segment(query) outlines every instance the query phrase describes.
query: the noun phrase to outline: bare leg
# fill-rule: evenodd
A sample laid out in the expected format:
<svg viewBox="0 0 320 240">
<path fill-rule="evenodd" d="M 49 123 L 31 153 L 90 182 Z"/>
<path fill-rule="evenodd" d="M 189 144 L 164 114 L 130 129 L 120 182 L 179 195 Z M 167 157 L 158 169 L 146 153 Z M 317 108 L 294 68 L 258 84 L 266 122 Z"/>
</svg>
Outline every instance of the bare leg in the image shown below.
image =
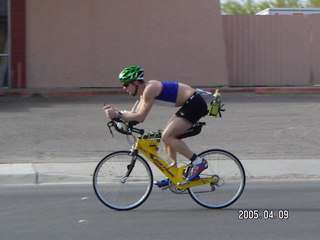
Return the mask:
<svg viewBox="0 0 320 240">
<path fill-rule="evenodd" d="M 176 137 L 178 136 L 187 130 L 191 127 L 192 127 L 192 124 L 179 117 L 174 116 L 169 122 L 162 135 L 162 140 L 164 145 L 164 149 L 167 155 L 175 161 L 175 167 L 176 165 L 176 156 L 177 152 L 189 159 L 194 155 L 192 154 L 194 154 L 186 144 L 181 140 Z"/>
<path fill-rule="evenodd" d="M 168 145 L 163 141 L 162 141 L 164 149 L 164 150 L 166 154 L 170 159 L 174 161 L 174 165 L 171 167 L 177 167 L 176 158 L 177 160 L 177 152 Z M 172 116 L 168 122 L 166 127 L 165 130 L 167 129 L 167 126 L 169 126 L 174 118 L 176 118 L 175 114 L 174 116 Z"/>
</svg>

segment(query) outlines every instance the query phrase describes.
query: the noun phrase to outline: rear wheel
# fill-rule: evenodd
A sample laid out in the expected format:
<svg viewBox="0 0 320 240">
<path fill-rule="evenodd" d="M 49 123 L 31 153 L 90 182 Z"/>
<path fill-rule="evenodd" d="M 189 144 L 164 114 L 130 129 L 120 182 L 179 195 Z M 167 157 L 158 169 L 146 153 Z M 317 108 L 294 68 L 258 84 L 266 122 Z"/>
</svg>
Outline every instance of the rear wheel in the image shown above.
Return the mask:
<svg viewBox="0 0 320 240">
<path fill-rule="evenodd" d="M 111 208 L 117 210 L 131 210 L 141 205 L 149 196 L 151 192 L 153 184 L 153 176 L 150 168 L 146 160 L 139 155 L 131 156 L 131 151 L 118 151 L 108 155 L 99 162 L 94 172 L 93 179 L 93 186 L 97 196 L 102 203 Z M 130 168 L 132 170 L 128 176 L 126 176 Z"/>
<path fill-rule="evenodd" d="M 215 209 L 223 208 L 228 206 L 234 203 L 241 195 L 244 189 L 246 180 L 244 168 L 238 158 L 231 153 L 224 150 L 217 149 L 213 149 L 202 152 L 199 157 L 206 159 L 208 163 L 208 168 L 201 173 L 200 176 L 202 178 L 211 178 L 215 180 L 209 184 L 206 184 L 194 187 L 188 189 L 190 196 L 199 204 L 205 207 Z M 187 173 L 191 173 L 192 169 L 190 166 Z"/>
</svg>

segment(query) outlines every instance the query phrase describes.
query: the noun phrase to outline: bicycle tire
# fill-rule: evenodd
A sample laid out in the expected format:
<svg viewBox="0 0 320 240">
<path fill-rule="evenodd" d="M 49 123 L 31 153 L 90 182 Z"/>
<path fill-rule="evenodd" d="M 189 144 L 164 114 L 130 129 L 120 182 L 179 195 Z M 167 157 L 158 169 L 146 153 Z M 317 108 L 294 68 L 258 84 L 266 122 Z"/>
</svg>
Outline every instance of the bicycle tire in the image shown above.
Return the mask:
<svg viewBox="0 0 320 240">
<path fill-rule="evenodd" d="M 117 151 L 108 155 L 101 160 L 95 169 L 93 176 L 93 185 L 95 193 L 98 198 L 103 204 L 112 209 L 121 211 L 134 209 L 142 204 L 149 196 L 152 190 L 153 184 L 153 175 L 150 167 L 144 158 L 139 155 L 135 155 L 136 159 L 134 167 L 131 173 L 125 180 L 123 179 L 128 171 L 129 166 L 132 162 L 133 157 L 130 151 Z"/>
<path fill-rule="evenodd" d="M 224 208 L 232 204 L 239 199 L 245 187 L 246 179 L 245 172 L 243 167 L 240 161 L 236 156 L 229 152 L 224 150 L 218 149 L 210 149 L 199 154 L 199 157 L 206 159 L 208 163 L 208 168 L 201 173 L 200 176 L 202 178 L 209 177 L 217 177 L 218 181 L 214 183 L 202 185 L 187 189 L 193 200 L 202 206 L 208 208 L 213 209 L 217 209 Z M 189 167 L 187 171 L 188 175 L 192 171 L 192 167 Z"/>
</svg>

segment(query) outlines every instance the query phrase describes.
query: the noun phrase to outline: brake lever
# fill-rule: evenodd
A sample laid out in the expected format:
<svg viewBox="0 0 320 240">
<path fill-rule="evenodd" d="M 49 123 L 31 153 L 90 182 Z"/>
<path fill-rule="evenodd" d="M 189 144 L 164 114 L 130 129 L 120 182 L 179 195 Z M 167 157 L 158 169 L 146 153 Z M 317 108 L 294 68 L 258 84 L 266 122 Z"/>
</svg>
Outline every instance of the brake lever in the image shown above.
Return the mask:
<svg viewBox="0 0 320 240">
<path fill-rule="evenodd" d="M 111 121 L 107 123 L 107 125 L 109 129 L 110 133 L 112 136 L 113 137 L 114 137 L 113 133 L 111 129 L 112 126 L 113 128 L 113 122 Z"/>
</svg>

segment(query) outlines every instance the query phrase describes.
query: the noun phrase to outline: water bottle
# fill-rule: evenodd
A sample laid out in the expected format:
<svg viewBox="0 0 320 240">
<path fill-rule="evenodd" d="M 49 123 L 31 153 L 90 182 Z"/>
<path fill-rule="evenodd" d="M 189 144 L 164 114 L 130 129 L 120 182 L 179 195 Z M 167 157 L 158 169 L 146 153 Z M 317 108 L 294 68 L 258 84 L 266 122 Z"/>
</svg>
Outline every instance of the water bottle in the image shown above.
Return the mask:
<svg viewBox="0 0 320 240">
<path fill-rule="evenodd" d="M 209 110 L 209 115 L 213 116 L 217 116 L 218 115 L 221 102 L 221 98 L 220 94 L 219 89 L 216 89 L 215 93 L 213 95 Z"/>
</svg>

